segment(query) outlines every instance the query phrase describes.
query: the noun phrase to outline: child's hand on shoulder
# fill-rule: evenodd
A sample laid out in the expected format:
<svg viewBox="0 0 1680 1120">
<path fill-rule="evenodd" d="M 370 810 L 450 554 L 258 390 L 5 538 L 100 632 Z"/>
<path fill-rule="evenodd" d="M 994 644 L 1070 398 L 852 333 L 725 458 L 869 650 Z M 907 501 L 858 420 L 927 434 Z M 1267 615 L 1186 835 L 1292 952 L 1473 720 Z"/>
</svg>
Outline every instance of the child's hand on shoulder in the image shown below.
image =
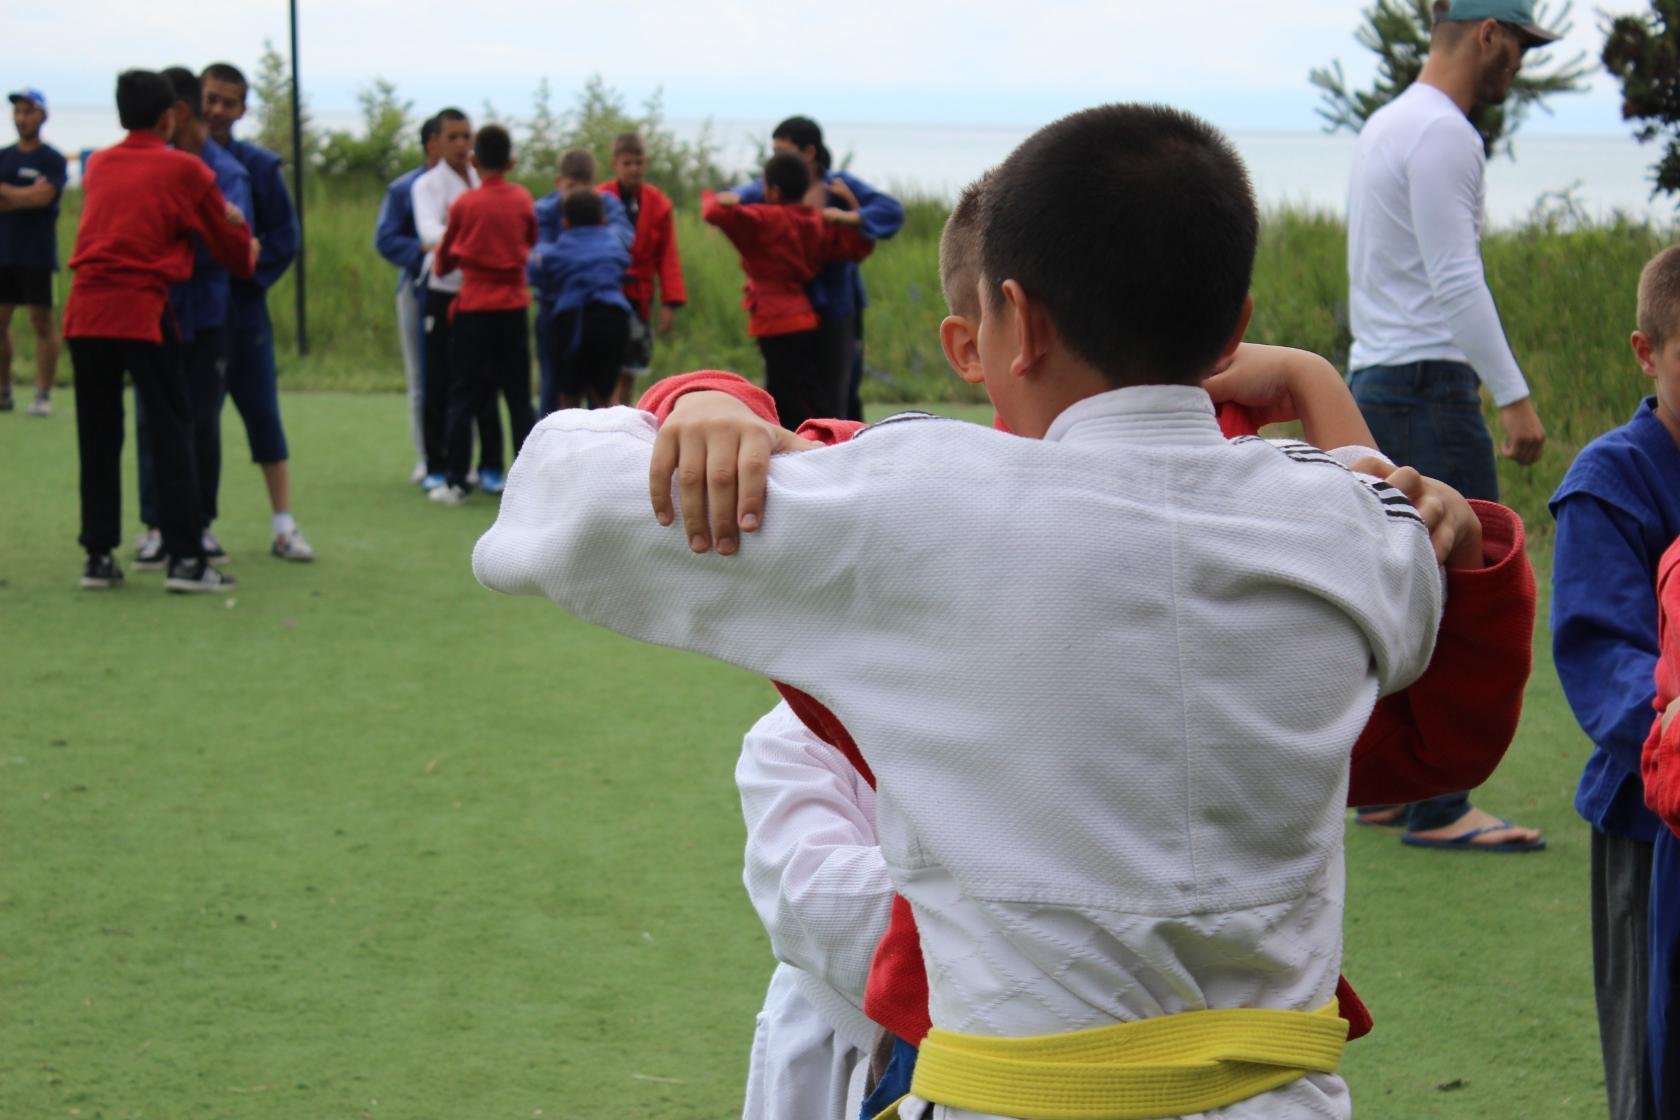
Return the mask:
<svg viewBox="0 0 1680 1120">
<path fill-rule="evenodd" d="M 1480 519 L 1459 492 L 1441 481 L 1422 475 L 1412 467 L 1397 467 L 1379 458 L 1366 458 L 1353 463 L 1352 470 L 1382 478 L 1404 494 L 1412 503 L 1429 531 L 1437 562 L 1451 568 L 1474 569 L 1485 565 Z"/>
<path fill-rule="evenodd" d="M 716 193 L 713 197 L 713 201 L 720 206 L 734 206 L 740 204 L 740 195 L 733 191 L 722 191 Z"/>
<path fill-rule="evenodd" d="M 859 201 L 847 182 L 841 177 L 837 175 L 825 184 L 826 190 L 840 200 L 843 207 L 850 210 L 855 211 L 860 209 Z"/>
<path fill-rule="evenodd" d="M 807 450 L 821 446 L 762 419 L 736 398 L 724 392 L 705 390 L 680 396 L 657 434 L 650 466 L 650 494 L 655 516 L 661 525 L 672 525 L 675 516 L 672 501 L 672 481 L 674 475 L 690 546 L 695 553 L 705 553 L 715 544 L 720 555 L 732 555 L 739 547 L 739 532 L 755 532 L 762 520 L 770 456 L 778 452 Z"/>
<path fill-rule="evenodd" d="M 1334 367 L 1317 355 L 1292 348 L 1244 342 L 1240 345 L 1227 363 L 1204 382 L 1204 387 L 1215 403 L 1234 403 L 1249 411 L 1259 425 L 1292 421 L 1302 418 L 1294 395 L 1303 378 L 1312 376 L 1312 367 Z"/>
</svg>

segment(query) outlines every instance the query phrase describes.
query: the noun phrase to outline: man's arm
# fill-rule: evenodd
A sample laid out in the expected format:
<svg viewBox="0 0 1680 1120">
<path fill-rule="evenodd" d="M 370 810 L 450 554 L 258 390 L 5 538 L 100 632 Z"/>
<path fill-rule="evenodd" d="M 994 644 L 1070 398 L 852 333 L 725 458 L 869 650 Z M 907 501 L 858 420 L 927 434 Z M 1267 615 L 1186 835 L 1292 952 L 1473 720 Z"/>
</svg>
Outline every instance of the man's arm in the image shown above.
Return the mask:
<svg viewBox="0 0 1680 1120">
<path fill-rule="evenodd" d="M 1299 419 L 1304 439 L 1315 447 L 1375 447 L 1377 442 L 1336 367 L 1310 351 L 1244 342 L 1228 366 L 1202 383 L 1216 404 L 1229 403 L 1241 405 L 1255 425 L 1280 424 Z"/>
<path fill-rule="evenodd" d="M 1544 444 L 1544 433 L 1530 398 L 1530 390 L 1505 337 L 1496 306 L 1486 282 L 1478 237 L 1481 161 L 1474 137 L 1443 123 L 1428 129 L 1408 162 L 1409 201 L 1420 252 L 1434 294 L 1446 316 L 1456 345 L 1462 350 L 1500 408 L 1507 437 L 1501 452 L 1524 464 L 1536 461 Z"/>
<path fill-rule="evenodd" d="M 40 209 L 49 207 L 58 197 L 60 189 L 47 179 L 43 178 L 27 186 L 21 186 L 10 184 L 0 184 L 0 210 L 9 211 Z"/>
<path fill-rule="evenodd" d="M 390 264 L 406 273 L 417 272 L 425 255 L 411 219 L 412 205 L 412 193 L 407 201 L 410 213 L 406 214 L 397 188 L 393 185 L 387 191 L 383 199 L 376 224 L 374 242 L 376 249 Z"/>
<path fill-rule="evenodd" d="M 1658 659 L 1656 595 L 1638 524 L 1630 515 L 1588 493 L 1577 492 L 1563 499 L 1556 511 L 1558 526 L 1554 550 L 1552 622 L 1554 662 L 1567 700 L 1584 733 L 1632 775 L 1641 774 L 1641 751 L 1651 725 L 1655 667 Z"/>
<path fill-rule="evenodd" d="M 778 959 L 818 977 L 861 1010 L 872 956 L 886 928 L 894 891 L 875 835 L 872 794 L 838 752 L 814 735 L 784 702 L 758 721 L 745 737 L 736 775 L 747 832 L 744 882 Z"/>
</svg>

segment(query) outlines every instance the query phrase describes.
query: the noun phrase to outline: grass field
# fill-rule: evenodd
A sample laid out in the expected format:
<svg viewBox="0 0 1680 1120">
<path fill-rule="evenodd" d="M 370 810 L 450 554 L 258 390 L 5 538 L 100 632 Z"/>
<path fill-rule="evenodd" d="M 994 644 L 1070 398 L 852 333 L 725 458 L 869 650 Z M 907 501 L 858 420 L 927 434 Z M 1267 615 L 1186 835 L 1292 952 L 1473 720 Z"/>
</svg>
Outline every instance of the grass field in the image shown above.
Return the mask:
<svg viewBox="0 0 1680 1120">
<path fill-rule="evenodd" d="M 0 730 L 0 1118 L 196 1118 L 725 1117 L 738 1114 L 747 1046 L 772 959 L 739 883 L 742 830 L 731 774 L 741 732 L 775 699 L 765 682 L 696 658 L 634 644 L 575 622 L 540 602 L 496 597 L 472 581 L 467 553 L 494 513 L 488 498 L 457 510 L 434 507 L 403 481 L 412 460 L 398 395 L 328 393 L 285 396 L 295 467 L 296 512 L 322 556 L 312 567 L 268 558 L 266 502 L 230 408 L 220 530 L 242 583 L 233 597 L 169 597 L 144 573 L 118 593 L 77 591 L 75 427 L 68 393 L 50 422 L 0 414 L 0 633 L 6 655 Z M 1543 623 L 1522 734 L 1480 802 L 1549 832 L 1551 850 L 1523 857 L 1424 853 L 1350 825 L 1347 972 L 1375 1011 L 1377 1032 L 1349 1048 L 1345 1067 L 1361 1117 L 1575 1118 L 1603 1112 L 1603 1090 L 1591 996 L 1585 830 L 1570 806 L 1586 747 L 1560 696 Z"/>
</svg>

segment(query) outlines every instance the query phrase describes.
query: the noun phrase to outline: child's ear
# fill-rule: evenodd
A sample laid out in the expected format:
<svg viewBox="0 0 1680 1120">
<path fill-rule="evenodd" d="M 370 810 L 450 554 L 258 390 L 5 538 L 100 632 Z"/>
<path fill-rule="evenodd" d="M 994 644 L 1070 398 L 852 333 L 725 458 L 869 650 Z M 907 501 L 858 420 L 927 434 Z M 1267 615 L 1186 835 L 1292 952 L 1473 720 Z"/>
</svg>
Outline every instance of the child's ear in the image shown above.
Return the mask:
<svg viewBox="0 0 1680 1120">
<path fill-rule="evenodd" d="M 1008 315 L 1018 347 L 1009 369 L 1012 375 L 1027 376 L 1037 371 L 1050 351 L 1054 330 L 1043 304 L 1031 296 L 1017 280 L 1009 279 L 1001 284 L 1002 306 L 994 313 Z"/>
<path fill-rule="evenodd" d="M 949 364 L 958 377 L 971 384 L 980 384 L 983 380 L 983 372 L 980 365 L 977 338 L 978 323 L 968 317 L 952 314 L 942 320 L 939 329 L 941 346 Z"/>
<path fill-rule="evenodd" d="M 1655 378 L 1654 359 L 1654 348 L 1649 337 L 1644 332 L 1636 330 L 1631 334 L 1630 341 L 1633 352 L 1645 376 Z"/>
</svg>

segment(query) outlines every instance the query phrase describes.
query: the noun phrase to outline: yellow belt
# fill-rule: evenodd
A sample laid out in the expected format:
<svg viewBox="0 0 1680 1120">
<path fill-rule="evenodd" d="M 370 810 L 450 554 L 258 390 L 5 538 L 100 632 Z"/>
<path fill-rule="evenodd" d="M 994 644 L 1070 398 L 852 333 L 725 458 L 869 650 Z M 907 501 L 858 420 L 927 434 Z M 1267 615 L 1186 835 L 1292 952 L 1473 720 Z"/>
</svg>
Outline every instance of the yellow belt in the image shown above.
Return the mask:
<svg viewBox="0 0 1680 1120">
<path fill-rule="evenodd" d="M 1334 1073 L 1345 1045 L 1347 1026 L 1334 1000 L 1313 1012 L 1254 1009 L 1193 1011 L 1064 1034 L 1017 1038 L 992 1038 L 932 1029 L 919 1051 L 911 1094 L 947 1106 L 1023 1120 L 1153 1120 L 1196 1113 L 1230 1105 L 1280 1087 L 1311 1073 Z M 896 1102 L 876 1120 L 898 1116 Z"/>
</svg>

